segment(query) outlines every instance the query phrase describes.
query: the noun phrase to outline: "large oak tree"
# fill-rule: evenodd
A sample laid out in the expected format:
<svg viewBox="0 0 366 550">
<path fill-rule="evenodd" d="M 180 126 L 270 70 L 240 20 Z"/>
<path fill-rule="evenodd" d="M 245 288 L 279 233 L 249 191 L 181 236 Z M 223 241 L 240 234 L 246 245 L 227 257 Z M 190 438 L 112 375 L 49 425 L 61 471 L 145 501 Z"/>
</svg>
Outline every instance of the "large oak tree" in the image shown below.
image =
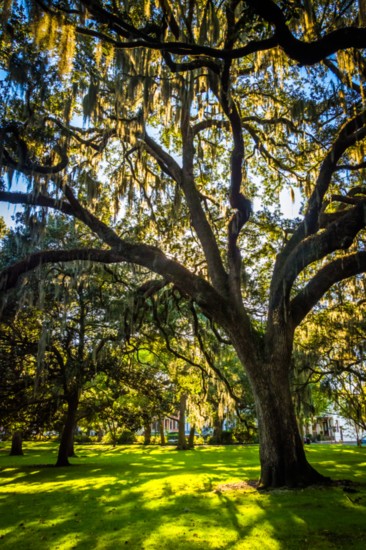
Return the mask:
<svg viewBox="0 0 366 550">
<path fill-rule="evenodd" d="M 366 254 L 360 236 L 366 224 L 363 141 L 366 134 L 366 114 L 364 100 L 366 21 L 364 1 L 179 0 L 74 0 L 32 0 L 23 14 L 22 3 L 5 2 L 2 14 L 3 34 L 1 58 L 6 77 L 2 85 L 1 120 L 1 163 L 10 180 L 14 171 L 28 178 L 29 191 L 1 190 L 0 201 L 56 210 L 88 227 L 96 236 L 94 248 L 39 250 L 1 272 L 1 289 L 8 292 L 25 272 L 45 263 L 75 259 L 109 263 L 126 262 L 155 273 L 190 297 L 233 345 L 248 376 L 255 399 L 260 432 L 261 485 L 270 486 L 309 484 L 324 480 L 307 462 L 297 427 L 289 384 L 289 377 L 294 331 L 335 282 L 365 272 Z M 278 194 L 284 190 L 302 198 L 301 217 L 294 221 L 279 220 Z M 250 198 L 262 208 L 252 220 Z"/>
</svg>

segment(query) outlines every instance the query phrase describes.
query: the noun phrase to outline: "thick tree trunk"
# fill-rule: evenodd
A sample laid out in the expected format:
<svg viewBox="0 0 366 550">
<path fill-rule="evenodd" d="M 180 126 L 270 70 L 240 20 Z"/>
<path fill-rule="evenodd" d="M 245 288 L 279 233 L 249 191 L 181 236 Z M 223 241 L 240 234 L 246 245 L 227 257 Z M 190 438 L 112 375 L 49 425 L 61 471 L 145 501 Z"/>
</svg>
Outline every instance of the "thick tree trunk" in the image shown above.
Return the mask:
<svg viewBox="0 0 366 550">
<path fill-rule="evenodd" d="M 144 426 L 144 445 L 150 445 L 151 443 L 151 425 L 150 423 L 146 423 Z"/>
<path fill-rule="evenodd" d="M 186 395 L 181 395 L 180 400 L 179 410 L 178 431 L 178 441 L 177 450 L 188 450 L 188 444 L 186 440 L 185 433 L 185 419 L 186 415 L 187 397 Z"/>
<path fill-rule="evenodd" d="M 289 487 L 296 487 L 329 482 L 329 478 L 322 476 L 308 463 L 303 443 L 300 436 L 290 389 L 289 368 L 291 357 L 291 340 L 289 335 L 279 331 L 271 341 L 271 348 L 268 344 L 266 355 L 271 359 L 267 363 L 261 362 L 263 343 L 259 342 L 258 350 L 253 352 L 252 363 L 247 350 L 236 330 L 230 332 L 239 357 L 246 368 L 251 385 L 256 405 L 259 433 L 261 471 L 260 480 L 260 486 L 264 488 Z"/>
<path fill-rule="evenodd" d="M 73 430 L 71 437 L 70 442 L 69 440 L 69 445 L 68 456 L 71 457 L 76 457 L 76 455 L 74 447 L 74 432 Z"/>
<path fill-rule="evenodd" d="M 78 392 L 74 392 L 67 400 L 67 411 L 65 423 L 62 433 L 60 443 L 56 465 L 58 467 L 65 466 L 69 466 L 70 464 L 68 459 L 70 455 L 70 451 L 72 447 L 73 441 L 73 435 L 76 423 L 76 416 L 79 400 Z"/>
<path fill-rule="evenodd" d="M 12 443 L 10 452 L 10 456 L 21 456 L 25 453 L 23 453 L 22 444 L 22 437 L 21 432 L 17 431 L 13 433 L 12 439 Z"/>
<path fill-rule="evenodd" d="M 260 483 L 261 487 L 279 487 L 283 486 L 294 487 L 326 482 L 327 478 L 321 475 L 308 463 L 305 453 L 303 442 L 300 436 L 290 389 L 289 379 L 285 370 L 272 365 L 262 368 L 262 378 L 256 380 L 253 386 L 255 394 L 259 427 L 261 474 Z"/>
</svg>

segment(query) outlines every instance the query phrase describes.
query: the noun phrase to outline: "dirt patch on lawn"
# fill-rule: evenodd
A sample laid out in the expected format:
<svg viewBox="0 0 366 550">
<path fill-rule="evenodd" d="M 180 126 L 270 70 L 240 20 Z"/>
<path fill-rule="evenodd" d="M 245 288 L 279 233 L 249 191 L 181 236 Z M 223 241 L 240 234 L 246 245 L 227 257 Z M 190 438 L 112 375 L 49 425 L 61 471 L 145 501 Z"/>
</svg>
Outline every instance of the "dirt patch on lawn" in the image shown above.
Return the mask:
<svg viewBox="0 0 366 550">
<path fill-rule="evenodd" d="M 218 485 L 214 491 L 214 492 L 219 493 L 221 493 L 227 491 L 256 491 L 258 488 L 259 482 L 256 480 L 248 480 L 246 481 L 242 481 L 224 484 Z"/>
</svg>

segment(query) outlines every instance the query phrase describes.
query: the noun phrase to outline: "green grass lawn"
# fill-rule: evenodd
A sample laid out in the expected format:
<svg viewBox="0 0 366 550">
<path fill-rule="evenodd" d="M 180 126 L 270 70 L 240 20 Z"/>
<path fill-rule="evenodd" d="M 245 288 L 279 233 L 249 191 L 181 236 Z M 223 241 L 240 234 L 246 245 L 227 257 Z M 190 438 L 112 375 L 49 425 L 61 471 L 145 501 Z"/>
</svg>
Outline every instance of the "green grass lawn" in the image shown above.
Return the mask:
<svg viewBox="0 0 366 550">
<path fill-rule="evenodd" d="M 193 451 L 179 452 L 170 447 L 119 447 L 115 449 L 101 446 L 77 446 L 78 458 L 72 459 L 74 467 L 54 469 L 57 447 L 50 443 L 25 443 L 25 457 L 10 457 L 3 442 L 0 451 L 0 549 L 5 550 L 84 549 L 93 550 L 129 548 L 134 549 L 190 550 L 207 549 L 285 549 L 366 549 L 366 450 L 342 446 L 312 445 L 307 448 L 310 462 L 323 473 L 337 479 L 349 479 L 360 483 L 356 492 L 345 492 L 343 487 L 313 488 L 292 491 L 281 490 L 261 494 L 249 486 L 239 490 L 226 490 L 219 485 L 259 478 L 258 447 L 202 447 Z"/>
</svg>

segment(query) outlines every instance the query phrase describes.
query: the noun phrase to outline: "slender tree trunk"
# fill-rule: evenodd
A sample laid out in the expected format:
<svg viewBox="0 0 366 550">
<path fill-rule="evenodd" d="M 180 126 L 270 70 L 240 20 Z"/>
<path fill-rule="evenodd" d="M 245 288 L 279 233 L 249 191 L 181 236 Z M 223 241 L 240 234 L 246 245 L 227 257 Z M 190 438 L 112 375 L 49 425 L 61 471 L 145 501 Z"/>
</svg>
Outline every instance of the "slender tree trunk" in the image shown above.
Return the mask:
<svg viewBox="0 0 366 550">
<path fill-rule="evenodd" d="M 118 442 L 117 429 L 117 425 L 112 419 L 110 423 L 108 423 L 108 429 L 111 436 L 112 444 L 113 448 L 116 447 L 116 446 Z"/>
<path fill-rule="evenodd" d="M 163 418 L 159 418 L 159 424 L 160 438 L 160 442 L 163 447 L 166 444 L 164 428 L 164 422 Z"/>
<path fill-rule="evenodd" d="M 181 395 L 180 400 L 179 410 L 178 431 L 178 441 L 177 450 L 186 450 L 189 448 L 186 440 L 185 433 L 185 419 L 186 415 L 187 397 L 186 395 Z"/>
<path fill-rule="evenodd" d="M 76 415 L 79 402 L 79 396 L 77 390 L 69 396 L 67 400 L 67 412 L 64 427 L 62 432 L 56 465 L 57 467 L 62 466 L 69 466 L 70 464 L 68 459 L 73 440 L 73 435 L 76 423 Z"/>
<path fill-rule="evenodd" d="M 194 445 L 195 431 L 195 425 L 193 425 L 190 429 L 190 431 L 188 441 L 188 448 L 190 449 L 194 449 Z"/>
<path fill-rule="evenodd" d="M 10 452 L 10 456 L 21 456 L 25 453 L 23 453 L 22 444 L 22 436 L 21 432 L 17 431 L 13 433 L 12 439 L 12 443 Z"/>
<path fill-rule="evenodd" d="M 297 416 L 297 420 L 299 433 L 301 438 L 302 442 L 305 443 L 306 435 L 304 427 L 304 418 L 302 413 L 299 413 L 295 416 Z"/>
<path fill-rule="evenodd" d="M 212 442 L 214 444 L 221 445 L 222 443 L 223 422 L 225 420 L 219 415 L 218 411 L 214 417 L 214 429 L 213 433 Z"/>
<path fill-rule="evenodd" d="M 152 423 L 148 422 L 144 425 L 144 445 L 150 445 L 151 443 L 151 424 Z"/>
</svg>

